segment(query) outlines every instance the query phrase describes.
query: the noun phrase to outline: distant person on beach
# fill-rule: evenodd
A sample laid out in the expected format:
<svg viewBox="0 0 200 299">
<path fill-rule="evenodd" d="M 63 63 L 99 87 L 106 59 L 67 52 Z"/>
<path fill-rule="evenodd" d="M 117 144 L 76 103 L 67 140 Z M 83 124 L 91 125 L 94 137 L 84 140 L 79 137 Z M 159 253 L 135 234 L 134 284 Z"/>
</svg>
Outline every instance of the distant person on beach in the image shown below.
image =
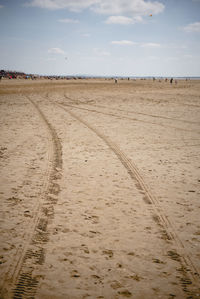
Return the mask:
<svg viewBox="0 0 200 299">
<path fill-rule="evenodd" d="M 171 85 L 173 82 L 173 78 L 171 78 L 170 81 Z"/>
<path fill-rule="evenodd" d="M 117 79 L 115 79 L 115 83 L 117 83 Z"/>
</svg>

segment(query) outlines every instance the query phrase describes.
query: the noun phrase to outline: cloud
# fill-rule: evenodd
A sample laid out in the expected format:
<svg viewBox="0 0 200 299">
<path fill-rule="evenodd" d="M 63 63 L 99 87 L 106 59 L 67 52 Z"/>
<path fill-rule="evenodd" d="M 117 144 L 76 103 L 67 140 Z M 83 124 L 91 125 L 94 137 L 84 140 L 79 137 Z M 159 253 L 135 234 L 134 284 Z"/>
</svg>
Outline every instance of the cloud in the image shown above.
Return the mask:
<svg viewBox="0 0 200 299">
<path fill-rule="evenodd" d="M 89 33 L 83 33 L 82 36 L 85 37 L 90 37 L 92 35 Z"/>
<path fill-rule="evenodd" d="M 189 33 L 192 32 L 200 32 L 200 22 L 197 22 L 189 24 L 187 26 L 183 27 L 183 29 L 184 31 Z"/>
<path fill-rule="evenodd" d="M 60 19 L 59 22 L 64 23 L 71 23 L 76 24 L 74 23 L 79 23 L 79 21 L 75 19 L 72 19 L 66 18 L 64 19 Z"/>
<path fill-rule="evenodd" d="M 113 1 L 107 0 L 100 0 L 93 8 L 94 11 L 98 13 L 116 15 L 122 15 L 127 14 L 133 16 L 140 15 L 140 16 L 144 15 L 148 15 L 149 13 L 156 14 L 161 13 L 164 9 L 165 6 L 161 3 L 157 1 L 149 1 L 147 2 L 143 0 L 131 0 L 133 1 L 127 0 L 122 0 L 124 1 L 118 0 L 111 0 Z"/>
<path fill-rule="evenodd" d="M 142 22 L 143 20 L 141 16 L 136 16 L 134 17 L 133 18 L 133 22 L 136 23 Z"/>
<path fill-rule="evenodd" d="M 53 54 L 59 54 L 63 55 L 66 54 L 65 51 L 61 50 L 63 49 L 57 48 L 50 48 L 48 51 L 48 53 Z"/>
<path fill-rule="evenodd" d="M 123 16 L 110 16 L 105 22 L 105 23 L 110 24 L 132 24 L 133 22 L 132 18 L 127 17 Z"/>
<path fill-rule="evenodd" d="M 156 1 L 134 0 L 111 0 L 113 1 L 107 0 L 60 0 L 26 0 L 28 1 L 26 5 L 35 7 L 39 7 L 49 9 L 68 9 L 77 12 L 87 8 L 89 8 L 97 13 L 111 15 L 122 16 L 120 15 L 137 16 L 142 16 L 150 14 L 150 13 L 155 15 L 160 13 L 164 10 L 165 6 L 160 2 Z"/>
<path fill-rule="evenodd" d="M 95 48 L 93 49 L 96 55 L 101 56 L 110 56 L 110 52 L 103 50 L 102 50 L 98 48 Z"/>
<path fill-rule="evenodd" d="M 137 16 L 132 18 L 123 16 L 110 16 L 105 22 L 105 23 L 110 24 L 116 24 L 125 25 L 132 24 L 140 22 L 142 22 L 142 18 L 141 16 Z"/>
<path fill-rule="evenodd" d="M 142 43 L 141 46 L 142 47 L 156 48 L 160 48 L 162 46 L 160 44 L 156 43 Z"/>
<path fill-rule="evenodd" d="M 162 46 L 158 43 L 141 43 L 135 42 L 128 40 L 121 40 L 117 41 L 111 41 L 111 44 L 120 45 L 135 45 L 146 48 L 159 48 Z"/>
<path fill-rule="evenodd" d="M 3 8 L 5 6 L 1 5 L 0 4 L 0 8 Z"/>
<path fill-rule="evenodd" d="M 69 10 L 77 12 L 82 10 L 86 8 L 88 8 L 98 2 L 100 1 L 98 0 L 75 0 L 77 1 L 71 0 L 30 0 L 32 1 L 28 0 L 30 1 L 26 3 L 28 4 L 26 5 L 30 6 L 44 8 L 53 10 L 60 9 L 69 9 Z"/>
<path fill-rule="evenodd" d="M 122 40 L 118 41 L 111 41 L 111 44 L 120 45 L 134 45 L 138 44 L 134 42 L 129 40 Z"/>
</svg>

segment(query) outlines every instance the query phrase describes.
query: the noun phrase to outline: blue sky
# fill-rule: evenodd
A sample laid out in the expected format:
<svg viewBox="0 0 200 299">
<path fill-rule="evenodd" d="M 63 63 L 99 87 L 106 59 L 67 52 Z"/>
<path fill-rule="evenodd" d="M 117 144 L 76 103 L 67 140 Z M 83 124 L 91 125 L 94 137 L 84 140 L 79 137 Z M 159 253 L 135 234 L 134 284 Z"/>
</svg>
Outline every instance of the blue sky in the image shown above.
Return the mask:
<svg viewBox="0 0 200 299">
<path fill-rule="evenodd" d="M 200 76 L 200 0 L 160 0 L 156 1 L 134 0 L 0 0 L 0 68 L 23 71 L 38 74 L 72 75 L 77 74 L 113 76 Z"/>
</svg>

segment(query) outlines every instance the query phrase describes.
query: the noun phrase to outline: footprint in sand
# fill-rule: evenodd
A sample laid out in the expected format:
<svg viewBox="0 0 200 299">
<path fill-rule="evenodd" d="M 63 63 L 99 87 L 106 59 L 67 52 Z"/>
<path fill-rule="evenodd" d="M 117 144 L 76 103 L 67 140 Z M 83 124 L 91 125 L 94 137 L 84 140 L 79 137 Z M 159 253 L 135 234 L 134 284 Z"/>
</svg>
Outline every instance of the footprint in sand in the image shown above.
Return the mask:
<svg viewBox="0 0 200 299">
<path fill-rule="evenodd" d="M 123 287 L 118 281 L 114 281 L 111 283 L 111 287 L 114 289 L 118 289 Z"/>
<path fill-rule="evenodd" d="M 130 291 L 126 290 L 121 290 L 123 291 L 119 291 L 118 294 L 122 295 L 120 296 L 128 297 L 132 297 L 132 293 Z"/>
<path fill-rule="evenodd" d="M 77 270 L 73 270 L 71 273 L 71 277 L 77 278 L 81 276 L 80 275 Z"/>
<path fill-rule="evenodd" d="M 112 258 L 114 254 L 112 250 L 104 250 L 102 251 L 103 255 L 106 255 L 106 258 Z"/>
<path fill-rule="evenodd" d="M 23 200 L 19 198 L 12 196 L 14 197 L 7 198 L 6 200 L 12 205 L 16 205 L 22 201 Z"/>
<path fill-rule="evenodd" d="M 95 280 L 94 283 L 94 284 L 101 283 L 102 285 L 102 281 L 101 277 L 100 277 L 97 275 L 91 275 L 91 278 Z"/>
<path fill-rule="evenodd" d="M 85 219 L 85 220 L 89 220 L 92 221 L 93 224 L 95 224 L 99 223 L 99 217 L 94 215 L 90 216 L 84 215 Z"/>
<path fill-rule="evenodd" d="M 0 258 L 0 265 L 6 262 L 3 255 L 1 255 Z"/>
<path fill-rule="evenodd" d="M 70 231 L 70 229 L 66 228 L 62 230 L 60 230 L 64 233 L 69 233 Z"/>
</svg>

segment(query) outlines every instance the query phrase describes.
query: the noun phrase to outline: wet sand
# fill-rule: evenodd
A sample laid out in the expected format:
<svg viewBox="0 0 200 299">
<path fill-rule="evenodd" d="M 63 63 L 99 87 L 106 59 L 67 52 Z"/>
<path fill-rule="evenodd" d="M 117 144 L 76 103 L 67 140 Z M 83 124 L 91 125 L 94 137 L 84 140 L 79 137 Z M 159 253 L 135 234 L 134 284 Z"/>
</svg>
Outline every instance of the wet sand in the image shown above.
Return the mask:
<svg viewBox="0 0 200 299">
<path fill-rule="evenodd" d="M 1 204 L 0 215 L 0 278 L 1 298 L 77 299 L 82 298 L 134 298 L 139 299 L 164 298 L 200 298 L 200 168 L 200 81 L 194 80 L 186 81 L 180 80 L 177 85 L 162 81 L 138 80 L 119 80 L 116 85 L 113 80 L 35 80 L 1 80 L 0 85 L 1 124 L 0 139 L 1 186 L 0 190 Z"/>
</svg>

